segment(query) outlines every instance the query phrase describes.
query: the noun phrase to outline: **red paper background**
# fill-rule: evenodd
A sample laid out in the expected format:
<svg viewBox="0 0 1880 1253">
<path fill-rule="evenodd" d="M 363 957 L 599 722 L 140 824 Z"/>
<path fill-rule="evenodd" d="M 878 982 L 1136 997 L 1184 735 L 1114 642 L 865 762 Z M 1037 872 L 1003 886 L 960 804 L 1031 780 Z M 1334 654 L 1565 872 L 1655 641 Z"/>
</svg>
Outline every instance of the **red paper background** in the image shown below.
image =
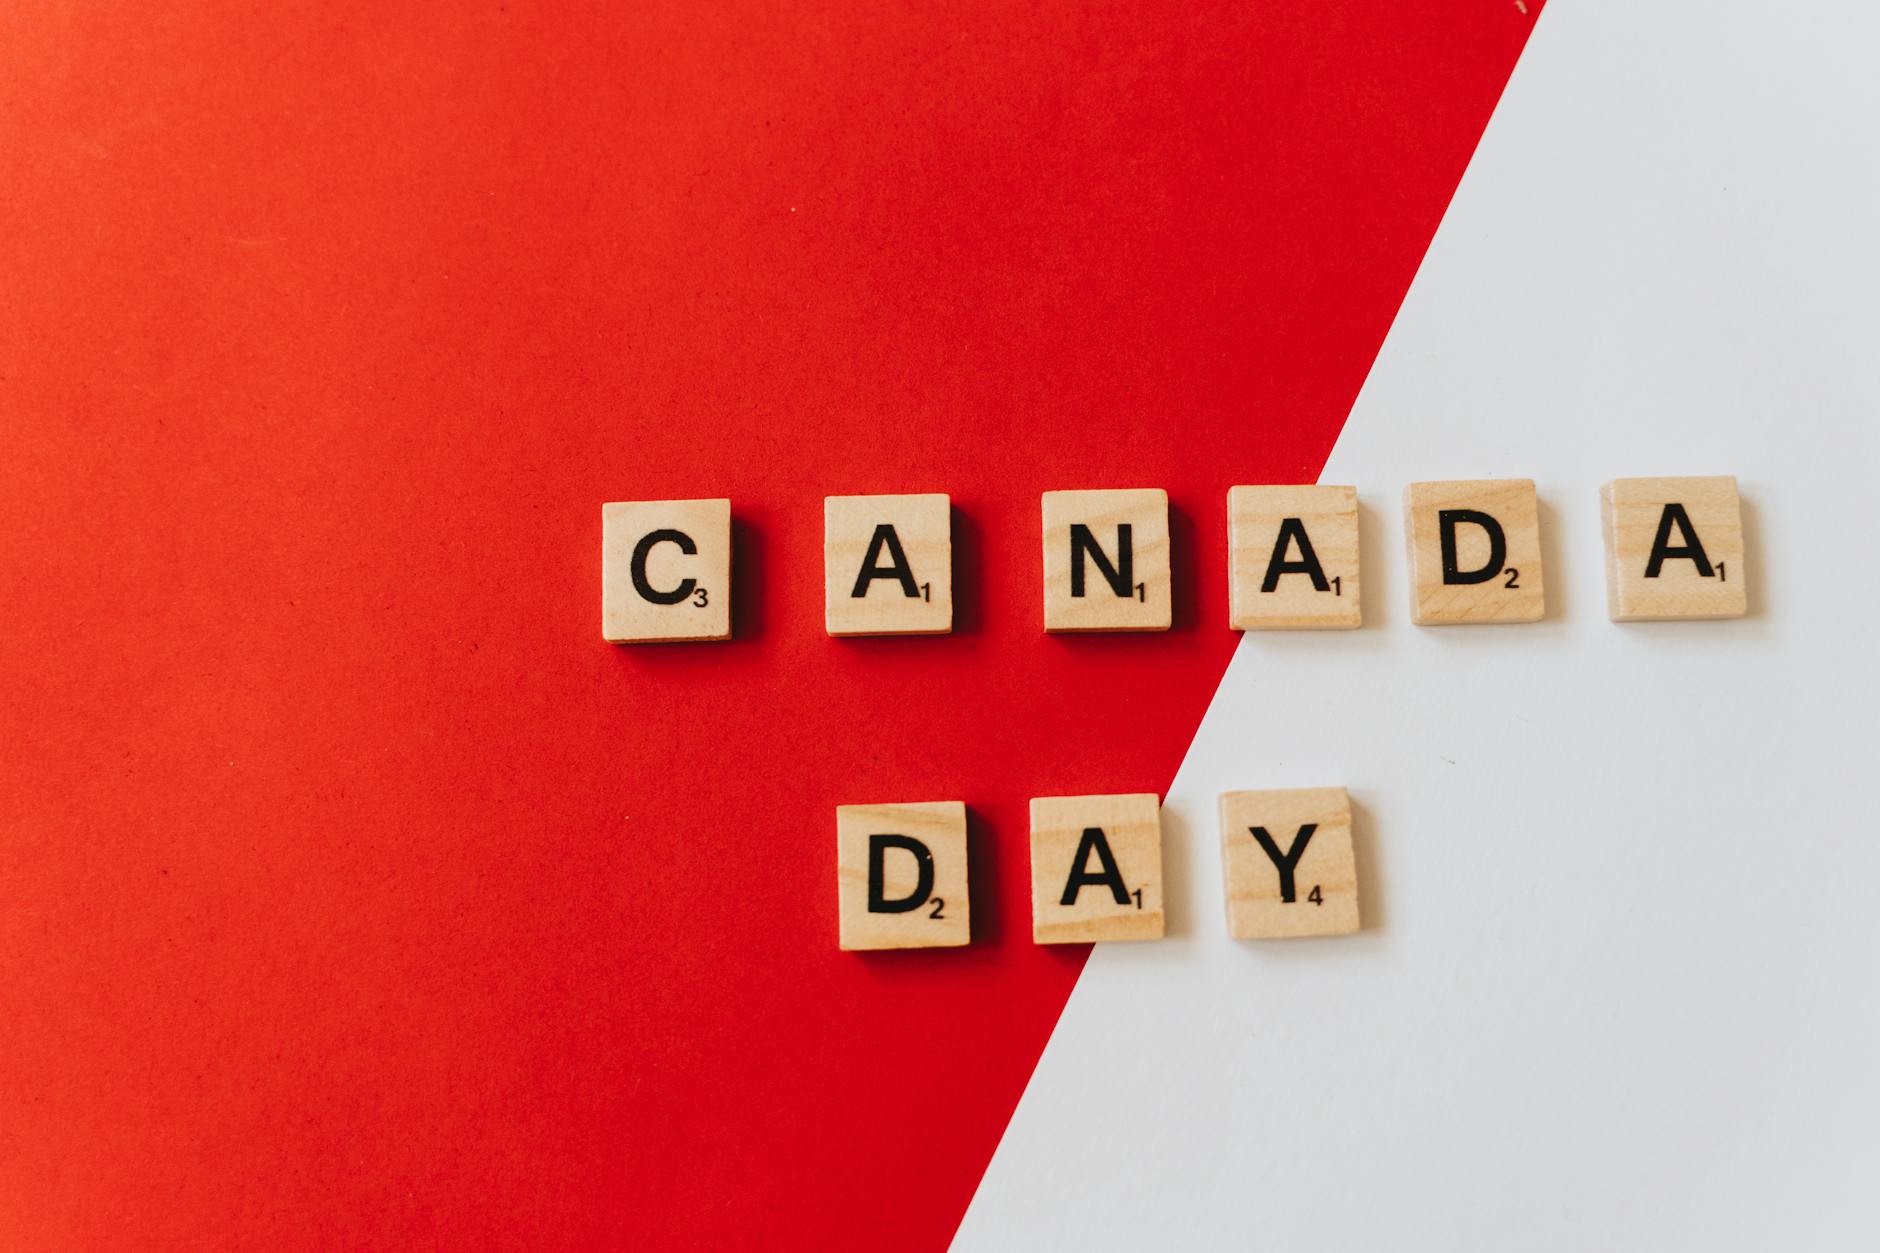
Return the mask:
<svg viewBox="0 0 1880 1253">
<path fill-rule="evenodd" d="M 1024 855 L 1029 795 L 1165 788 L 1236 640 L 1225 624 L 1223 495 L 1230 483 L 1314 479 L 1533 20 L 1511 2 L 588 5 L 21 3 L 0 11 L 0 412 L 0 745 L 0 1247 L 942 1247 L 956 1225 L 1085 956 L 1029 944 Z M 953 953 L 842 955 L 834 945 L 833 806 L 943 797 L 973 808 L 976 945 Z M 1090 486 L 1166 486 L 1175 512 L 1176 630 L 1162 637 L 1046 638 L 1039 630 L 1038 492 Z M 598 638 L 599 504 L 610 499 L 730 495 L 738 522 L 734 642 L 618 649 Z M 947 490 L 956 500 L 958 630 L 943 639 L 830 641 L 821 630 L 821 496 Z"/>
</svg>

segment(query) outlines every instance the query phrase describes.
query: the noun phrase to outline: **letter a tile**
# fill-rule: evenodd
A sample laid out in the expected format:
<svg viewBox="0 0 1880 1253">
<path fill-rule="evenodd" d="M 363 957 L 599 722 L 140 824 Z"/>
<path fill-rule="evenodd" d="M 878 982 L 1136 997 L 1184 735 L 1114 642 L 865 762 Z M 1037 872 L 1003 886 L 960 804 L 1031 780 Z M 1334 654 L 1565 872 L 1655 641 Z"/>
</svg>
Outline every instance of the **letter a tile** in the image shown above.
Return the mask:
<svg viewBox="0 0 1880 1253">
<path fill-rule="evenodd" d="M 1360 626 L 1359 535 L 1356 489 L 1350 486 L 1294 485 L 1286 486 L 1234 486 L 1228 493 L 1231 626 L 1236 629 L 1348 629 Z"/>
<path fill-rule="evenodd" d="M 731 504 L 725 499 L 614 503 L 603 504 L 602 600 L 603 638 L 612 642 L 636 642 L 727 639 L 730 635 Z"/>
<path fill-rule="evenodd" d="M 1167 495 L 1159 489 L 1045 492 L 1043 496 L 1044 625 L 1047 632 L 1106 631 L 1166 631 L 1171 625 L 1170 553 Z"/>
<path fill-rule="evenodd" d="M 970 943 L 966 810 L 963 802 L 944 802 L 838 806 L 837 811 L 837 855 L 839 946 L 844 951 L 961 946 Z"/>
<path fill-rule="evenodd" d="M 1230 792 L 1220 796 L 1228 932 L 1237 939 L 1343 934 L 1357 931 L 1360 924 L 1349 798 L 1343 788 Z"/>
<path fill-rule="evenodd" d="M 1733 618 L 1747 613 L 1743 534 L 1736 480 L 1732 476 L 1617 479 L 1602 488 L 1601 499 L 1607 561 L 1609 617 L 1615 622 Z"/>
<path fill-rule="evenodd" d="M 1545 606 L 1537 495 L 1530 479 L 1414 483 L 1405 491 L 1405 520 L 1410 559 L 1413 621 L 1420 625 L 1533 622 L 1542 618 Z"/>
<path fill-rule="evenodd" d="M 1034 942 L 1038 944 L 1161 939 L 1164 932 L 1160 805 L 1155 793 L 1074 797 L 1035 798 L 1031 802 L 1031 857 Z"/>
<path fill-rule="evenodd" d="M 948 633 L 952 625 L 952 590 L 950 499 L 944 494 L 827 497 L 825 501 L 825 539 L 826 631 L 831 636 Z"/>
</svg>

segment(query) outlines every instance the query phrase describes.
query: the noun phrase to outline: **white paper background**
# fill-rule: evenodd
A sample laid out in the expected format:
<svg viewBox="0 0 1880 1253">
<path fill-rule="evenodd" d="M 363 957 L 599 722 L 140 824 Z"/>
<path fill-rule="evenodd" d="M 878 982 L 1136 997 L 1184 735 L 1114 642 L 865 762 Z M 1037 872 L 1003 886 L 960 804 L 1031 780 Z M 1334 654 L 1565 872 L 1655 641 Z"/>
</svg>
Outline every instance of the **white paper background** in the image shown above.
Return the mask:
<svg viewBox="0 0 1880 1253">
<path fill-rule="evenodd" d="M 1244 639 L 1166 803 L 1170 939 L 1095 951 L 956 1239 L 956 1249 L 1880 1249 L 1880 802 L 1875 580 L 1880 254 L 1880 18 L 1864 4 L 1554 2 L 1539 25 L 1326 471 L 1325 481 L 1357 483 L 1365 507 L 1365 628 L 1353 633 L 1257 634 Z M 1613 625 L 1605 610 L 1597 488 L 1613 476 L 1736 473 L 1745 495 L 1752 616 L 1741 622 Z M 1224 935 L 1214 798 L 1223 789 L 1330 785 L 1353 792 L 1367 929 L 1358 937 L 1237 944 Z M 1550 616 L 1539 625 L 1420 629 L 1408 622 L 1398 498 L 1407 481 L 1532 476 L 1542 494 Z"/>
</svg>

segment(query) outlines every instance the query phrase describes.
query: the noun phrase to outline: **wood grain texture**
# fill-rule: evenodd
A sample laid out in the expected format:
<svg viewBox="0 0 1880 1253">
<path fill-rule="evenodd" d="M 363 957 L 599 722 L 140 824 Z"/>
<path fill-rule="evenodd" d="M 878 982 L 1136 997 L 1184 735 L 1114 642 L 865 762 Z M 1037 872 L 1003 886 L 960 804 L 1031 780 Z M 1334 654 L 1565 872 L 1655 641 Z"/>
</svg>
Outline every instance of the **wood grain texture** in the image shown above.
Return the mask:
<svg viewBox="0 0 1880 1253">
<path fill-rule="evenodd" d="M 1531 479 L 1419 482 L 1405 488 L 1405 525 L 1411 571 L 1412 618 L 1419 625 L 1534 622 L 1544 617 L 1545 601 L 1537 494 Z M 1445 572 L 1443 515 L 1453 513 L 1454 571 Z M 1504 547 L 1496 564 L 1490 530 L 1466 515 L 1485 515 L 1499 528 Z"/>
<path fill-rule="evenodd" d="M 1323 485 L 1232 486 L 1228 493 L 1230 624 L 1236 629 L 1351 629 L 1361 625 L 1359 534 L 1356 488 L 1349 486 Z M 1268 591 L 1269 571 L 1274 574 Z"/>
<path fill-rule="evenodd" d="M 838 806 L 837 811 L 837 875 L 840 948 L 845 951 L 963 946 L 971 940 L 966 811 L 961 801 Z M 912 908 L 871 911 L 869 887 L 872 836 L 905 836 L 924 847 L 930 860 L 927 890 L 921 893 L 921 865 L 918 855 L 902 845 L 884 849 L 880 856 L 884 902 L 914 903 Z"/>
<path fill-rule="evenodd" d="M 1219 804 L 1229 934 L 1238 939 L 1273 938 L 1352 933 L 1360 928 L 1360 916 L 1349 797 L 1342 787 L 1232 792 L 1221 795 Z M 1275 853 L 1291 864 L 1292 900 L 1286 899 L 1286 881 Z M 1263 831 L 1273 847 L 1264 846 L 1255 831 Z"/>
<path fill-rule="evenodd" d="M 830 636 L 942 634 L 951 631 L 953 618 L 950 498 L 945 493 L 827 497 L 824 502 L 825 626 Z"/>
<path fill-rule="evenodd" d="M 1034 942 L 1038 944 L 1161 939 L 1164 931 L 1160 798 L 1154 793 L 1133 794 L 1035 798 L 1031 802 L 1031 858 Z"/>
<path fill-rule="evenodd" d="M 1161 489 L 1053 491 L 1042 493 L 1045 630 L 1049 632 L 1108 631 L 1165 631 L 1171 627 L 1172 611 L 1167 493 Z M 1073 538 L 1076 526 L 1086 530 L 1124 586 L 1114 586 L 1086 546 L 1075 557 Z M 1123 546 L 1123 527 L 1128 527 L 1128 546 Z M 1081 561 L 1081 584 L 1076 573 Z"/>
<path fill-rule="evenodd" d="M 1601 516 L 1605 542 L 1609 617 L 1616 622 L 1737 618 L 1748 612 L 1743 530 L 1737 481 L 1733 476 L 1633 478 L 1613 480 L 1601 489 Z M 1653 563 L 1654 548 L 1662 557 Z"/>
<path fill-rule="evenodd" d="M 608 503 L 603 505 L 602 594 L 602 637 L 611 642 L 645 642 L 729 639 L 731 632 L 731 542 L 729 499 L 686 500 Z M 672 596 L 690 580 L 691 587 L 671 604 L 648 598 L 631 577 L 634 552 L 647 537 L 660 530 L 682 535 L 696 550 L 688 555 L 682 543 L 669 538 L 649 545 L 644 558 L 644 583 L 658 596 Z"/>
</svg>

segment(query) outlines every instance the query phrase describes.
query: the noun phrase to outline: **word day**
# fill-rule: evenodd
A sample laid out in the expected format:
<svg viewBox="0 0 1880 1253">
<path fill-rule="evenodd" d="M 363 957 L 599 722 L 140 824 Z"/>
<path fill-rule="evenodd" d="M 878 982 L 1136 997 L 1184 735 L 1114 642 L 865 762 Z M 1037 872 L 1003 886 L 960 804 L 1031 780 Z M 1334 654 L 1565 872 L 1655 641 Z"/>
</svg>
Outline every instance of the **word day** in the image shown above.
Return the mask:
<svg viewBox="0 0 1880 1253">
<path fill-rule="evenodd" d="M 1747 610 L 1739 497 L 1733 476 L 1617 479 L 1600 491 L 1610 617 L 1617 622 L 1741 617 Z M 1538 497 L 1531 479 L 1415 482 L 1403 494 L 1414 622 L 1421 625 L 1537 622 L 1545 609 Z M 1233 486 L 1227 494 L 1231 625 L 1236 629 L 1351 629 L 1362 624 L 1357 489 L 1330 485 Z M 1171 626 L 1170 533 L 1167 494 L 1159 489 L 1050 491 L 1042 494 L 1043 629 L 1048 632 L 1163 631 Z M 727 499 L 607 503 L 603 506 L 602 633 L 612 643 L 730 638 L 731 505 Z M 951 501 L 945 493 L 826 497 L 824 541 L 826 631 L 832 636 L 945 634 L 953 626 Z"/>
<path fill-rule="evenodd" d="M 1227 923 L 1232 937 L 1246 939 L 1348 934 L 1360 929 L 1350 801 L 1343 788 L 1227 792 L 1219 798 Z M 1030 849 L 1034 943 L 1043 944 L 1161 939 L 1165 928 L 1159 798 L 1153 793 L 1032 799 Z M 963 802 L 841 806 L 837 810 L 839 947 L 844 950 L 950 947 L 971 943 L 966 812 Z"/>
</svg>

